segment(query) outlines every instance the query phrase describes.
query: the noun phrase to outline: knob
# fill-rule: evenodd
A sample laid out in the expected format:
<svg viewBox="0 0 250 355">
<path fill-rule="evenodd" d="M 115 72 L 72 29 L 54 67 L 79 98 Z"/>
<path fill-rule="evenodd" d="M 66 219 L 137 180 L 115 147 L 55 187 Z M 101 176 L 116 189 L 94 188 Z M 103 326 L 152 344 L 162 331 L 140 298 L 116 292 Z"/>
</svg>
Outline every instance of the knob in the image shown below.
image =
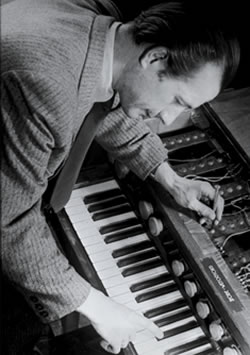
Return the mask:
<svg viewBox="0 0 250 355">
<path fill-rule="evenodd" d="M 224 330 L 221 324 L 215 323 L 217 322 L 213 322 L 209 325 L 209 329 L 211 336 L 215 341 L 219 341 L 222 337 L 224 334 Z"/>
<path fill-rule="evenodd" d="M 200 301 L 198 302 L 197 302 L 196 306 L 196 310 L 198 314 L 201 319 L 204 319 L 209 315 L 210 311 L 209 305 L 207 303 Z"/>
<path fill-rule="evenodd" d="M 223 349 L 223 355 L 239 355 L 241 354 L 239 350 L 237 348 L 233 347 L 227 347 Z"/>
<path fill-rule="evenodd" d="M 141 217 L 145 220 L 147 220 L 150 216 L 151 215 L 152 215 L 154 211 L 153 206 L 150 202 L 146 201 L 140 201 L 138 206 Z"/>
<path fill-rule="evenodd" d="M 179 260 L 174 260 L 172 263 L 172 269 L 174 273 L 176 276 L 180 276 L 184 273 L 185 269 L 185 265 L 184 262 L 183 262 Z"/>
<path fill-rule="evenodd" d="M 187 295 L 191 298 L 195 296 L 198 292 L 198 287 L 196 283 L 192 281 L 185 281 L 184 284 L 184 288 Z"/>
<path fill-rule="evenodd" d="M 163 224 L 161 220 L 155 217 L 150 217 L 148 221 L 148 224 L 150 232 L 153 236 L 158 236 L 163 230 Z"/>
</svg>

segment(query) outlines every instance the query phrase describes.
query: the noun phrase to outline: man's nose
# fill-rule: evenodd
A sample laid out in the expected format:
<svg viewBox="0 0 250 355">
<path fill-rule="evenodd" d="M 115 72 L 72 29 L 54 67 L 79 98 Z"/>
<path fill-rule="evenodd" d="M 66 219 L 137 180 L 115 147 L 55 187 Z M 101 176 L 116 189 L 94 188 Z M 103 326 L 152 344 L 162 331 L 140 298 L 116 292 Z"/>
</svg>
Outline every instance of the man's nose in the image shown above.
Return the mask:
<svg viewBox="0 0 250 355">
<path fill-rule="evenodd" d="M 162 120 L 163 120 L 166 125 L 170 125 L 181 113 L 184 109 L 182 108 L 176 108 L 176 107 L 174 108 L 161 111 L 160 116 Z"/>
</svg>

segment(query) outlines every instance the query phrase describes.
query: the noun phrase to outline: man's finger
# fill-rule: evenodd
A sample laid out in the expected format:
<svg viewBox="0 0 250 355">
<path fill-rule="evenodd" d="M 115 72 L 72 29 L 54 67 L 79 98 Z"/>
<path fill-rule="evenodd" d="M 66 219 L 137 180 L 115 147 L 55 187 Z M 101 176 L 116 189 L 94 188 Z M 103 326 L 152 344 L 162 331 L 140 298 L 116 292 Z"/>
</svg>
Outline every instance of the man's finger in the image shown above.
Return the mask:
<svg viewBox="0 0 250 355">
<path fill-rule="evenodd" d="M 201 192 L 202 196 L 203 196 L 207 198 L 211 201 L 214 199 L 215 195 L 215 190 L 211 184 L 206 182 L 203 182 L 200 187 L 201 187 Z"/>
<path fill-rule="evenodd" d="M 215 221 L 216 216 L 215 212 L 210 208 L 209 207 L 198 200 L 196 200 L 193 204 L 192 209 L 196 212 L 202 217 L 208 218 L 209 219 L 213 221 L 214 219 Z"/>
<path fill-rule="evenodd" d="M 162 330 L 153 322 L 145 317 L 140 316 L 140 319 L 139 324 L 144 328 L 149 330 L 156 338 L 161 339 L 162 339 L 164 335 Z"/>
<path fill-rule="evenodd" d="M 100 343 L 101 346 L 104 350 L 113 354 L 117 354 L 119 353 L 121 349 L 119 345 L 118 344 L 114 344 L 112 345 L 105 340 L 102 340 Z"/>
<path fill-rule="evenodd" d="M 216 220 L 220 221 L 221 220 L 224 208 L 224 200 L 219 194 L 218 199 L 214 207 L 214 209 L 216 216 Z"/>
</svg>

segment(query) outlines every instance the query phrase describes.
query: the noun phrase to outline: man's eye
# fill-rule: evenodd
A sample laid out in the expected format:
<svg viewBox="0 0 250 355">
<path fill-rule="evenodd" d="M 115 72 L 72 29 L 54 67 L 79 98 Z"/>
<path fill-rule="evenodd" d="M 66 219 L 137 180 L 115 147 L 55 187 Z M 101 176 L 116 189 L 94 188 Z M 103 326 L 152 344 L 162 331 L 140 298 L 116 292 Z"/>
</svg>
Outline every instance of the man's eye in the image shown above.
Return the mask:
<svg viewBox="0 0 250 355">
<path fill-rule="evenodd" d="M 180 106 L 185 110 L 183 111 L 187 111 L 190 109 L 180 101 L 177 99 L 175 99 L 175 103 L 179 106 Z"/>
</svg>

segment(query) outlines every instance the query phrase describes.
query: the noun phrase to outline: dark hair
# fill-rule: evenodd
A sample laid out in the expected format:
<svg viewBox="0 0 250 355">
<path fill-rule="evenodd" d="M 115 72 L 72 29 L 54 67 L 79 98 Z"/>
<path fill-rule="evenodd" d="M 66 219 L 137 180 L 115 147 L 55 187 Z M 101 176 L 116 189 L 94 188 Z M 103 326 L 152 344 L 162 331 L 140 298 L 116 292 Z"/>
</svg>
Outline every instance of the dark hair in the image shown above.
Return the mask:
<svg viewBox="0 0 250 355">
<path fill-rule="evenodd" d="M 221 87 L 225 88 L 234 76 L 238 68 L 240 57 L 240 49 L 238 41 L 236 37 L 229 28 L 227 24 L 222 24 L 222 20 L 218 21 L 205 8 L 200 10 L 198 6 L 192 6 L 190 0 L 185 3 L 181 2 L 166 2 L 155 5 L 146 10 L 141 12 L 134 20 L 133 25 L 133 36 L 136 44 L 147 43 L 151 46 L 163 46 L 168 49 L 169 55 L 165 74 L 172 76 L 191 76 L 189 75 L 206 63 L 211 62 L 222 66 L 223 72 Z M 215 14 L 217 9 L 214 9 Z"/>
</svg>

